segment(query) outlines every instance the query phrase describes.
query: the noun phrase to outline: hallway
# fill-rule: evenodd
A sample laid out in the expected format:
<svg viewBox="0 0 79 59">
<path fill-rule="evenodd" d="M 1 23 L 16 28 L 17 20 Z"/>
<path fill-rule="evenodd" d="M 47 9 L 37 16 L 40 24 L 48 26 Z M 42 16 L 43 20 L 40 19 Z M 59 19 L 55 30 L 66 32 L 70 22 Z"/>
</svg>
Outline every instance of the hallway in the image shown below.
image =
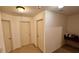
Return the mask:
<svg viewBox="0 0 79 59">
<path fill-rule="evenodd" d="M 42 53 L 42 51 L 38 48 L 33 45 L 33 44 L 29 44 L 31 45 L 24 46 L 20 48 L 18 48 L 14 50 L 11 52 L 9 53 Z"/>
<path fill-rule="evenodd" d="M 55 52 L 79 52 L 79 49 L 75 49 L 71 47 L 67 46 L 60 47 L 63 46 L 61 45 L 67 43 L 64 40 L 64 35 L 67 34 L 70 36 L 68 37 L 72 36 L 68 34 L 73 34 L 78 36 L 76 37 L 75 35 L 75 39 L 78 39 L 79 35 L 79 26 L 78 28 L 79 22 L 79 6 L 75 6 L 71 7 L 72 6 L 67 7 L 69 6 L 64 6 L 64 8 L 66 8 L 61 11 L 58 10 L 60 9 L 56 6 L 49 6 L 43 7 L 45 6 L 39 6 L 42 8 L 38 8 L 38 6 L 0 6 L 0 13 L 1 11 L 0 16 L 0 47 L 1 51 L 0 52 L 5 53 L 3 52 L 8 53 L 8 52 L 19 53 L 40 53 L 42 51 L 46 53 L 54 52 L 57 48 L 58 50 Z M 23 14 L 22 12 L 19 12 L 18 8 L 22 9 L 23 10 Z M 35 44 L 35 46 L 33 45 L 27 45 L 30 44 Z M 73 12 L 70 11 L 72 10 Z M 53 11 L 58 11 L 56 12 Z M 38 46 L 39 48 L 36 47 Z M 74 14 L 75 12 L 75 16 Z M 51 9 L 52 8 L 54 9 Z M 56 9 L 57 8 L 59 9 Z M 26 11 L 28 12 L 25 12 Z"/>
</svg>

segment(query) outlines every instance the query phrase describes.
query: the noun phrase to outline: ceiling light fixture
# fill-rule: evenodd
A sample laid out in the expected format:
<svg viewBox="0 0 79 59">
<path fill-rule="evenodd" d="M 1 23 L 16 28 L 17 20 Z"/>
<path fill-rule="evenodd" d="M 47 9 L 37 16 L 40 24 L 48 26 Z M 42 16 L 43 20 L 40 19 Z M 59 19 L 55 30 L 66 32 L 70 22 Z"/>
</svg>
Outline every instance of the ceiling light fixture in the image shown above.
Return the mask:
<svg viewBox="0 0 79 59">
<path fill-rule="evenodd" d="M 60 9 L 64 7 L 63 5 L 59 5 L 58 8 Z"/>
<path fill-rule="evenodd" d="M 61 9 L 64 7 L 64 3 L 63 0 L 59 0 L 58 3 L 58 8 Z"/>
<path fill-rule="evenodd" d="M 25 10 L 26 9 L 22 6 L 16 6 L 17 11 L 23 13 Z"/>
</svg>

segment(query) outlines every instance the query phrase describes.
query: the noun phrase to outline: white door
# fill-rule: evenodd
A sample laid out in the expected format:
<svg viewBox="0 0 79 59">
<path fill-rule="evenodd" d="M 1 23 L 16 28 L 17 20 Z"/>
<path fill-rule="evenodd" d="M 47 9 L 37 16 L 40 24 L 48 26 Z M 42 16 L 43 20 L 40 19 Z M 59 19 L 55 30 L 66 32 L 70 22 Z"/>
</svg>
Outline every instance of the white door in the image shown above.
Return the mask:
<svg viewBox="0 0 79 59">
<path fill-rule="evenodd" d="M 44 45 L 43 47 L 44 43 L 44 21 L 43 20 L 39 20 L 38 22 L 37 20 L 37 44 L 40 49 L 43 50 L 43 49 Z"/>
<path fill-rule="evenodd" d="M 6 52 L 10 52 L 12 49 L 12 43 L 11 36 L 11 32 L 10 21 L 3 20 L 2 22 L 3 32 L 5 42 Z"/>
<path fill-rule="evenodd" d="M 20 31 L 21 43 L 22 46 L 30 44 L 30 36 L 31 38 L 30 33 L 30 22 L 20 22 Z"/>
</svg>

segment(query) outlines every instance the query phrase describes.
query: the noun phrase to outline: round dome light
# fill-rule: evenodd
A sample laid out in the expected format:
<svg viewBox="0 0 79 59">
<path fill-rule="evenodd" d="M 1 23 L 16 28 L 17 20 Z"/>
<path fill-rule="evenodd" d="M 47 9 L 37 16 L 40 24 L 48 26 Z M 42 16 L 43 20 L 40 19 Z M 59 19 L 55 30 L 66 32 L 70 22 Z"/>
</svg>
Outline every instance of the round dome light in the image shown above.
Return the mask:
<svg viewBox="0 0 79 59">
<path fill-rule="evenodd" d="M 17 11 L 20 12 L 24 12 L 25 10 L 26 9 L 22 6 L 16 6 Z"/>
</svg>

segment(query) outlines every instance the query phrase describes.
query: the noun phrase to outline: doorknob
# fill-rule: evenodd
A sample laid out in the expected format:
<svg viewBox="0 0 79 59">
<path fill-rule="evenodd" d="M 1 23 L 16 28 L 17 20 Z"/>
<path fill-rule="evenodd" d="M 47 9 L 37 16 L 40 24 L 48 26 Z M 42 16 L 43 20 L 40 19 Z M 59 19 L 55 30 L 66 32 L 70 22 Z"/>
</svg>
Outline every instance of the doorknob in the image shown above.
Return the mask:
<svg viewBox="0 0 79 59">
<path fill-rule="evenodd" d="M 39 35 L 36 36 L 39 37 Z"/>
<path fill-rule="evenodd" d="M 13 38 L 8 38 L 11 40 Z"/>
</svg>

